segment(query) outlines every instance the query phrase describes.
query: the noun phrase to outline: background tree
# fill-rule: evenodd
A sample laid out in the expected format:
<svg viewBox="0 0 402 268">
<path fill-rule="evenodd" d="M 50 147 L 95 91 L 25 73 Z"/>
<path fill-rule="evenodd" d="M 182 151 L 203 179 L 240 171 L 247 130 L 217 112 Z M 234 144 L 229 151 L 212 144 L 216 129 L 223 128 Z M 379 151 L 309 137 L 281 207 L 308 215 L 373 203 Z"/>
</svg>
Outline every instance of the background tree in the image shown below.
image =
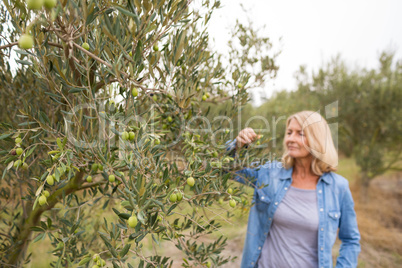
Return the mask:
<svg viewBox="0 0 402 268">
<path fill-rule="evenodd" d="M 259 107 L 253 110 L 250 114 L 262 115 L 273 124 L 277 122 L 275 132 L 271 124 L 271 138 L 277 141 L 271 143 L 270 151 L 281 155 L 282 143 L 285 127 L 285 119 L 293 113 L 303 110 L 319 111 L 325 118 L 329 106 L 337 101 L 338 104 L 332 107 L 335 111 L 332 118 L 326 119 L 330 124 L 338 123 L 338 144 L 339 152 L 349 157 L 353 157 L 360 169 L 360 181 L 362 202 L 367 198 L 367 190 L 370 182 L 373 178 L 390 170 L 401 170 L 401 138 L 402 124 L 398 118 L 401 113 L 402 92 L 401 85 L 401 60 L 395 61 L 393 53 L 383 52 L 379 59 L 379 67 L 371 69 L 350 69 L 340 57 L 336 57 L 315 73 L 309 75 L 303 65 L 296 74 L 298 85 L 297 90 L 293 92 L 283 91 L 275 93 L 272 98 Z M 251 125 L 255 128 L 265 127 L 261 125 Z M 282 120 L 277 121 L 281 116 Z M 244 121 L 248 119 L 243 117 Z"/>
<path fill-rule="evenodd" d="M 402 94 L 401 82 L 402 76 L 401 61 L 394 61 L 394 53 L 383 52 L 380 57 L 378 69 L 349 70 L 339 57 L 333 60 L 327 67 L 320 70 L 313 78 L 312 88 L 319 93 L 321 100 L 325 103 L 339 99 L 339 113 L 340 149 L 348 155 L 352 154 L 361 170 L 361 186 L 363 202 L 367 196 L 368 183 L 375 177 L 389 170 L 401 170 L 400 162 L 402 158 L 401 151 L 401 138 L 402 124 L 398 118 L 402 112 L 401 108 Z"/>
<path fill-rule="evenodd" d="M 104 266 L 106 261 L 117 267 L 140 267 L 169 266 L 172 260 L 156 253 L 146 255 L 143 249 L 146 238 L 151 237 L 153 242 L 169 241 L 187 256 L 183 261 L 184 267 L 196 265 L 218 266 L 230 260 L 219 255 L 227 241 L 220 237 L 208 245 L 197 239 L 220 228 L 219 213 L 211 220 L 197 208 L 215 212 L 209 207 L 214 203 L 236 204 L 245 193 L 240 189 L 228 191 L 230 174 L 222 175 L 221 168 L 228 160 L 223 144 L 232 136 L 227 123 L 248 100 L 247 89 L 263 83 L 267 74 L 276 72 L 275 56 L 269 57 L 265 54 L 271 47 L 269 40 L 252 34 L 252 27 L 237 26 L 238 31 L 234 36 L 240 40 L 242 46 L 255 51 L 249 56 L 236 54 L 235 46 L 231 46 L 232 54 L 230 65 L 224 68 L 221 59 L 210 47 L 206 27 L 213 10 L 219 7 L 219 1 L 203 1 L 197 6 L 190 1 L 180 0 L 106 1 L 45 1 L 31 0 L 4 0 L 1 5 L 0 86 L 2 176 L 0 193 L 2 216 L 0 224 L 0 253 L 2 265 L 21 266 L 31 260 L 26 254 L 28 244 L 49 237 L 57 259 L 52 266 L 93 265 Z M 201 102 L 219 103 L 226 100 L 231 100 L 231 110 L 215 130 L 205 124 Z M 100 219 L 103 210 L 114 212 L 113 220 Z M 9 64 L 12 51 L 16 53 L 18 66 L 14 68 Z"/>
</svg>

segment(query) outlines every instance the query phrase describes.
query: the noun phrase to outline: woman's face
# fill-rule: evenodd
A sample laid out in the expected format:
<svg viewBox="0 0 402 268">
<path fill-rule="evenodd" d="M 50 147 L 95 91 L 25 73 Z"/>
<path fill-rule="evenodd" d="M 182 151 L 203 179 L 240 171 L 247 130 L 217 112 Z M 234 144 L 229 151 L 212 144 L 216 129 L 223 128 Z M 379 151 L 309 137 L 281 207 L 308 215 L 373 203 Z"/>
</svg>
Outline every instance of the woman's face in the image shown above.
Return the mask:
<svg viewBox="0 0 402 268">
<path fill-rule="evenodd" d="M 299 123 L 295 119 L 291 119 L 288 126 L 286 130 L 285 140 L 285 144 L 288 151 L 289 156 L 290 156 L 294 158 L 301 158 L 310 157 L 310 152 L 305 148 L 308 148 L 308 142 L 305 136 Z"/>
</svg>

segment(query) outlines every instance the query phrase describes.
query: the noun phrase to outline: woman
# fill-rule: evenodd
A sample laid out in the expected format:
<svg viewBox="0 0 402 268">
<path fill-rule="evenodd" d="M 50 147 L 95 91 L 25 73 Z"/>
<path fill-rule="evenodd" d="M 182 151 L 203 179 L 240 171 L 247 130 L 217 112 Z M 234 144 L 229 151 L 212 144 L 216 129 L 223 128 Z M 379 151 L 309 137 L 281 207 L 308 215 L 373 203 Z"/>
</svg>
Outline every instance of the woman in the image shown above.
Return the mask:
<svg viewBox="0 0 402 268">
<path fill-rule="evenodd" d="M 254 204 L 250 210 L 247 233 L 244 247 L 241 267 L 278 268 L 287 267 L 332 267 L 332 256 L 331 252 L 339 228 L 339 238 L 342 242 L 337 260 L 336 267 L 356 267 L 358 255 L 360 251 L 360 235 L 358 229 L 352 196 L 346 179 L 335 173 L 338 159 L 327 122 L 317 112 L 303 111 L 290 116 L 287 120 L 282 163 L 274 162 L 269 162 L 257 168 L 246 168 L 236 173 L 235 180 L 244 183 L 249 183 L 255 187 Z M 229 146 L 233 148 L 240 148 L 253 142 L 257 137 L 256 133 L 249 127 L 241 131 L 233 142 Z"/>
</svg>

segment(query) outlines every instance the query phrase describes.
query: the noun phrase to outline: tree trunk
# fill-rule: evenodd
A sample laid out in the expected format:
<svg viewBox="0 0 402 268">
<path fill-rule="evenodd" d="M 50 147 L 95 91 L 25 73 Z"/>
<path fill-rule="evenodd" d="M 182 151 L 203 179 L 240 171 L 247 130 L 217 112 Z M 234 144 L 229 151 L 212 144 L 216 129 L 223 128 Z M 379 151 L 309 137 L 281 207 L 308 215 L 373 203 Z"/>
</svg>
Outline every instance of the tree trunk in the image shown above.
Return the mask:
<svg viewBox="0 0 402 268">
<path fill-rule="evenodd" d="M 360 178 L 360 198 L 359 198 L 362 203 L 367 203 L 369 200 L 369 187 L 371 178 L 368 176 L 367 172 L 362 172 Z"/>
<path fill-rule="evenodd" d="M 19 232 L 14 236 L 15 242 L 10 251 L 9 260 L 9 264 L 19 267 L 22 267 L 23 259 L 29 244 L 31 233 L 31 227 L 36 226 L 39 222 L 40 217 L 44 210 L 37 207 L 35 210 L 31 210 L 33 205 L 30 201 L 26 206 L 28 218 L 26 219 L 22 219 L 18 227 Z"/>
<path fill-rule="evenodd" d="M 27 219 L 22 218 L 14 236 L 14 243 L 10 249 L 8 260 L 8 264 L 13 267 L 22 267 L 26 251 L 30 242 L 30 237 L 32 232 L 31 227 L 37 226 L 39 224 L 42 213 L 54 207 L 62 198 L 64 192 L 66 196 L 71 193 L 77 191 L 79 188 L 79 184 L 76 182 L 80 182 L 84 174 L 83 172 L 79 172 L 66 186 L 58 190 L 48 198 L 48 205 L 41 207 L 38 203 L 34 210 L 32 210 L 33 204 L 29 202 L 27 204 Z"/>
</svg>

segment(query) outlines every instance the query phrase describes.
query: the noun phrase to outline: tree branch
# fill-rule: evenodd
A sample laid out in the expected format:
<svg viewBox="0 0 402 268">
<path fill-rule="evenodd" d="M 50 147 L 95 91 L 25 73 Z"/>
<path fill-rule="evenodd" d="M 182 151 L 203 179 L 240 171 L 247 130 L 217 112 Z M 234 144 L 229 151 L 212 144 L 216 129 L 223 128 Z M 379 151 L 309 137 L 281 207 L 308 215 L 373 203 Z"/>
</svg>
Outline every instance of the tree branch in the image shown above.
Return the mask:
<svg viewBox="0 0 402 268">
<path fill-rule="evenodd" d="M 107 84 L 106 81 L 103 80 L 99 82 L 95 85 L 95 90 L 96 92 L 101 88 Z M 111 79 L 107 82 L 110 83 L 116 82 L 118 81 L 117 78 L 112 78 L 114 79 Z"/>
<path fill-rule="evenodd" d="M 2 49 L 15 46 L 16 45 L 18 45 L 18 42 L 14 42 L 9 44 L 1 46 L 0 45 L 0 49 Z M 51 42 L 48 42 L 49 45 L 61 48 L 63 48 L 63 46 L 59 44 Z"/>
<path fill-rule="evenodd" d="M 80 46 L 74 42 L 72 42 L 74 46 L 92 58 L 105 65 L 111 69 L 113 68 L 113 66 L 107 62 L 103 60 L 94 54 Z M 128 77 L 128 74 L 122 72 L 123 75 Z"/>
<path fill-rule="evenodd" d="M 2 49 L 10 47 L 17 45 L 18 45 L 18 42 L 14 42 L 9 44 L 1 46 L 0 45 L 0 49 Z"/>
<path fill-rule="evenodd" d="M 74 42 L 72 42 L 74 46 L 84 53 L 86 54 L 97 61 L 107 66 L 108 68 L 113 69 L 113 66 L 107 62 L 103 60 L 94 54 L 87 50 L 82 47 Z M 126 73 L 122 71 L 119 72 L 124 76 L 124 78 L 132 81 L 135 86 L 147 91 L 149 90 L 154 91 L 158 91 L 162 92 L 166 94 L 167 93 L 166 91 L 162 89 L 150 88 L 144 86 L 138 83 L 132 79 L 130 79 L 130 76 Z M 118 78 L 115 78 L 116 81 L 119 81 Z"/>
<path fill-rule="evenodd" d="M 51 42 L 48 42 L 49 45 L 54 46 L 59 48 L 63 48 L 63 46 L 59 44 Z"/>
<path fill-rule="evenodd" d="M 108 182 L 104 181 L 99 181 L 101 182 L 90 183 L 78 188 L 77 190 L 81 190 L 89 188 L 96 186 L 103 185 L 101 184 L 105 184 Z"/>
</svg>

